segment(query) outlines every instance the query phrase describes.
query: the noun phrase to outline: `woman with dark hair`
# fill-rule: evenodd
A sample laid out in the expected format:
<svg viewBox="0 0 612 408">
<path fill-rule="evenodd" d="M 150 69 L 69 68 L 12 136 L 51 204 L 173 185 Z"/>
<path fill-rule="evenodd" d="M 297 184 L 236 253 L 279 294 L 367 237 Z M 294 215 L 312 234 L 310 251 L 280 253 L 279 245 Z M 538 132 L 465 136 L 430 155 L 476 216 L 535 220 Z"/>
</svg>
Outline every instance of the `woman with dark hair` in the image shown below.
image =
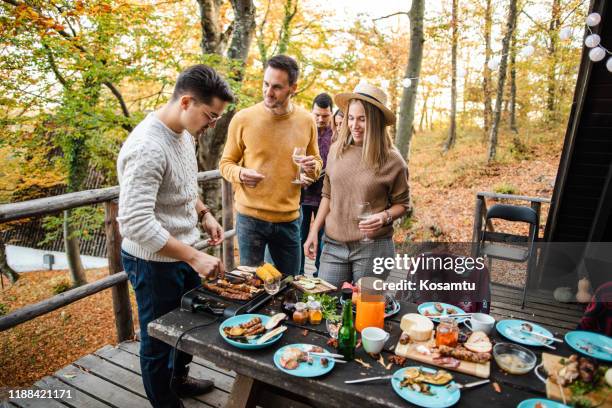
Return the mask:
<svg viewBox="0 0 612 408">
<path fill-rule="evenodd" d="M 373 259 L 379 257 L 395 257 L 393 239 L 393 221 L 406 213 L 410 205 L 409 198 L 407 165 L 393 144 L 385 128 L 395 123 L 395 114 L 385 106 L 387 98 L 382 90 L 366 83 L 360 83 L 352 93 L 346 93 L 335 96 L 335 103 L 345 114 L 337 139 L 330 148 L 320 207 L 304 246 L 305 253 L 311 260 L 315 257 L 318 245 L 318 231 L 325 225 L 324 245 L 320 261 L 319 277 L 335 285 L 348 281 L 356 282 L 362 277 L 373 274 Z"/>
</svg>

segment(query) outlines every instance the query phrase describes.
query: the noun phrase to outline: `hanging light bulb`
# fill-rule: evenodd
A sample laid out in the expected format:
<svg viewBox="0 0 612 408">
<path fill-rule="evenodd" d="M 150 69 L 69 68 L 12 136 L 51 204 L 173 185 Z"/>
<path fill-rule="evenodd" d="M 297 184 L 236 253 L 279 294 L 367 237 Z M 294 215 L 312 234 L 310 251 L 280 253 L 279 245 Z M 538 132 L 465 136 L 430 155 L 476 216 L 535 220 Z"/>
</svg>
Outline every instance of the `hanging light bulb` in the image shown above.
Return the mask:
<svg viewBox="0 0 612 408">
<path fill-rule="evenodd" d="M 589 53 L 589 57 L 591 61 L 596 62 L 603 60 L 606 55 L 606 53 L 604 49 L 600 47 L 596 47 L 592 49 L 591 49 Z"/>
<path fill-rule="evenodd" d="M 340 84 L 345 84 L 347 82 L 347 78 L 344 76 L 340 76 L 338 80 Z"/>
<path fill-rule="evenodd" d="M 612 57 L 611 57 L 607 60 L 606 65 L 606 67 L 609 72 L 612 72 Z"/>
<path fill-rule="evenodd" d="M 597 34 L 589 34 L 585 39 L 585 44 L 588 48 L 592 48 L 596 47 L 600 44 L 601 40 L 601 37 Z"/>
<path fill-rule="evenodd" d="M 520 56 L 525 58 L 529 58 L 535 52 L 535 48 L 531 45 L 526 45 L 520 52 Z"/>
<path fill-rule="evenodd" d="M 564 41 L 565 41 L 571 38 L 572 32 L 572 31 L 571 27 L 567 27 L 567 26 L 561 29 L 559 33 L 559 38 Z"/>
<path fill-rule="evenodd" d="M 401 83 L 402 87 L 407 88 L 409 88 L 412 84 L 412 80 L 409 78 L 404 78 Z"/>
<path fill-rule="evenodd" d="M 591 27 L 598 25 L 601 21 L 601 15 L 598 13 L 590 13 L 586 18 L 586 24 Z"/>
<path fill-rule="evenodd" d="M 467 74 L 467 73 L 466 69 L 462 67 L 458 67 L 457 69 L 457 73 L 456 74 L 458 78 L 464 78 Z"/>
</svg>

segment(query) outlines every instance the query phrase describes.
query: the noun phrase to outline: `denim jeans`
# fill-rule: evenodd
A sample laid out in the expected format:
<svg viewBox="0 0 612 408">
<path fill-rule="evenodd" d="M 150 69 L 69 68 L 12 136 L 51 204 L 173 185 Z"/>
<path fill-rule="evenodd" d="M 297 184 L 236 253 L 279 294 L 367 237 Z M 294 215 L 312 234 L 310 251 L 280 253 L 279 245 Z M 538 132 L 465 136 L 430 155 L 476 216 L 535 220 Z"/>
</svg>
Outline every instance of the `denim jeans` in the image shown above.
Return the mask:
<svg viewBox="0 0 612 408">
<path fill-rule="evenodd" d="M 301 259 L 300 274 L 303 275 L 304 271 L 305 256 L 303 246 L 305 243 L 308 236 L 311 223 L 311 219 L 316 217 L 318 210 L 318 206 L 302 205 L 301 208 L 301 226 L 300 230 L 301 234 L 301 251 L 302 255 Z M 323 245 L 323 232 L 324 228 L 321 228 L 318 233 L 318 247 L 315 262 L 316 272 L 314 273 L 314 277 L 318 276 L 318 272 L 320 263 L 320 258 Z"/>
<path fill-rule="evenodd" d="M 153 407 L 180 407 L 179 401 L 175 394 L 170 390 L 170 382 L 173 360 L 173 347 L 162 341 L 148 336 L 147 324 L 180 306 L 180 301 L 183 294 L 201 284 L 201 280 L 198 274 L 185 262 L 161 262 L 147 261 L 133 256 L 121 250 L 123 266 L 135 291 L 138 311 L 140 330 L 140 360 L 143 383 L 147 395 Z M 179 351 L 177 355 L 175 371 L 175 377 L 186 375 L 188 370 L 187 365 L 192 361 L 192 356 Z"/>
<path fill-rule="evenodd" d="M 301 255 L 300 246 L 300 218 L 290 222 L 272 223 L 237 213 L 236 226 L 241 264 L 248 266 L 258 266 L 264 262 L 265 249 L 267 245 L 273 262 L 277 269 L 286 275 L 295 275 L 299 273 Z"/>
</svg>

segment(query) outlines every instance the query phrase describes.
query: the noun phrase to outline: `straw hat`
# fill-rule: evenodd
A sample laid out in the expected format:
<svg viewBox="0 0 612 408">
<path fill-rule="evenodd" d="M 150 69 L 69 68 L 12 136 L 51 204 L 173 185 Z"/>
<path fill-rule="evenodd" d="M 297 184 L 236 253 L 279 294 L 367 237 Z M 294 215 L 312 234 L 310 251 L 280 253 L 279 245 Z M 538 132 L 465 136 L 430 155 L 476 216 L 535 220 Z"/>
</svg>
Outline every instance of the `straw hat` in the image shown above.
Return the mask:
<svg viewBox="0 0 612 408">
<path fill-rule="evenodd" d="M 355 99 L 366 101 L 379 108 L 383 112 L 385 119 L 385 125 L 389 126 L 395 124 L 396 120 L 396 116 L 390 109 L 385 106 L 387 102 L 387 96 L 384 91 L 366 82 L 360 82 L 354 89 L 352 93 L 344 93 L 336 95 L 334 98 L 336 105 L 342 110 L 345 115 L 348 113 L 348 104 L 350 100 Z"/>
</svg>

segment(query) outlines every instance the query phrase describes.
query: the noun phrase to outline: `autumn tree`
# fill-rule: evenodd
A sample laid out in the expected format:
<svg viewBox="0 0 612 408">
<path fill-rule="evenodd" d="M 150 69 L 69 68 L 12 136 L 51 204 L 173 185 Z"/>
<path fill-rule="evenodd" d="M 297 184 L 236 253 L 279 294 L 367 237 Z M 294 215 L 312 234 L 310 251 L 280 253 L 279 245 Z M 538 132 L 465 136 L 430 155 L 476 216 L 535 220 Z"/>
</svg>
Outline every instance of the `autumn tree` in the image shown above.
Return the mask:
<svg viewBox="0 0 612 408">
<path fill-rule="evenodd" d="M 499 126 L 501 115 L 505 81 L 507 70 L 508 53 L 510 46 L 510 40 L 513 34 L 515 28 L 517 12 L 517 0 L 509 0 L 509 7 L 505 34 L 502 43 L 502 51 L 501 60 L 499 65 L 497 91 L 496 96 L 495 107 L 489 140 L 488 155 L 488 162 L 495 160 L 498 137 Z"/>
<path fill-rule="evenodd" d="M 410 144 L 413 132 L 417 96 L 417 92 L 419 88 L 423 53 L 424 35 L 423 25 L 424 21 L 424 0 L 413 0 L 409 14 L 410 22 L 410 46 L 408 60 L 405 73 L 405 78 L 413 78 L 409 87 L 404 87 L 400 107 L 400 111 L 398 123 L 398 135 L 396 138 L 396 144 L 402 155 L 408 162 L 409 158 Z M 427 97 L 424 98 L 424 110 L 427 102 Z"/>
</svg>

